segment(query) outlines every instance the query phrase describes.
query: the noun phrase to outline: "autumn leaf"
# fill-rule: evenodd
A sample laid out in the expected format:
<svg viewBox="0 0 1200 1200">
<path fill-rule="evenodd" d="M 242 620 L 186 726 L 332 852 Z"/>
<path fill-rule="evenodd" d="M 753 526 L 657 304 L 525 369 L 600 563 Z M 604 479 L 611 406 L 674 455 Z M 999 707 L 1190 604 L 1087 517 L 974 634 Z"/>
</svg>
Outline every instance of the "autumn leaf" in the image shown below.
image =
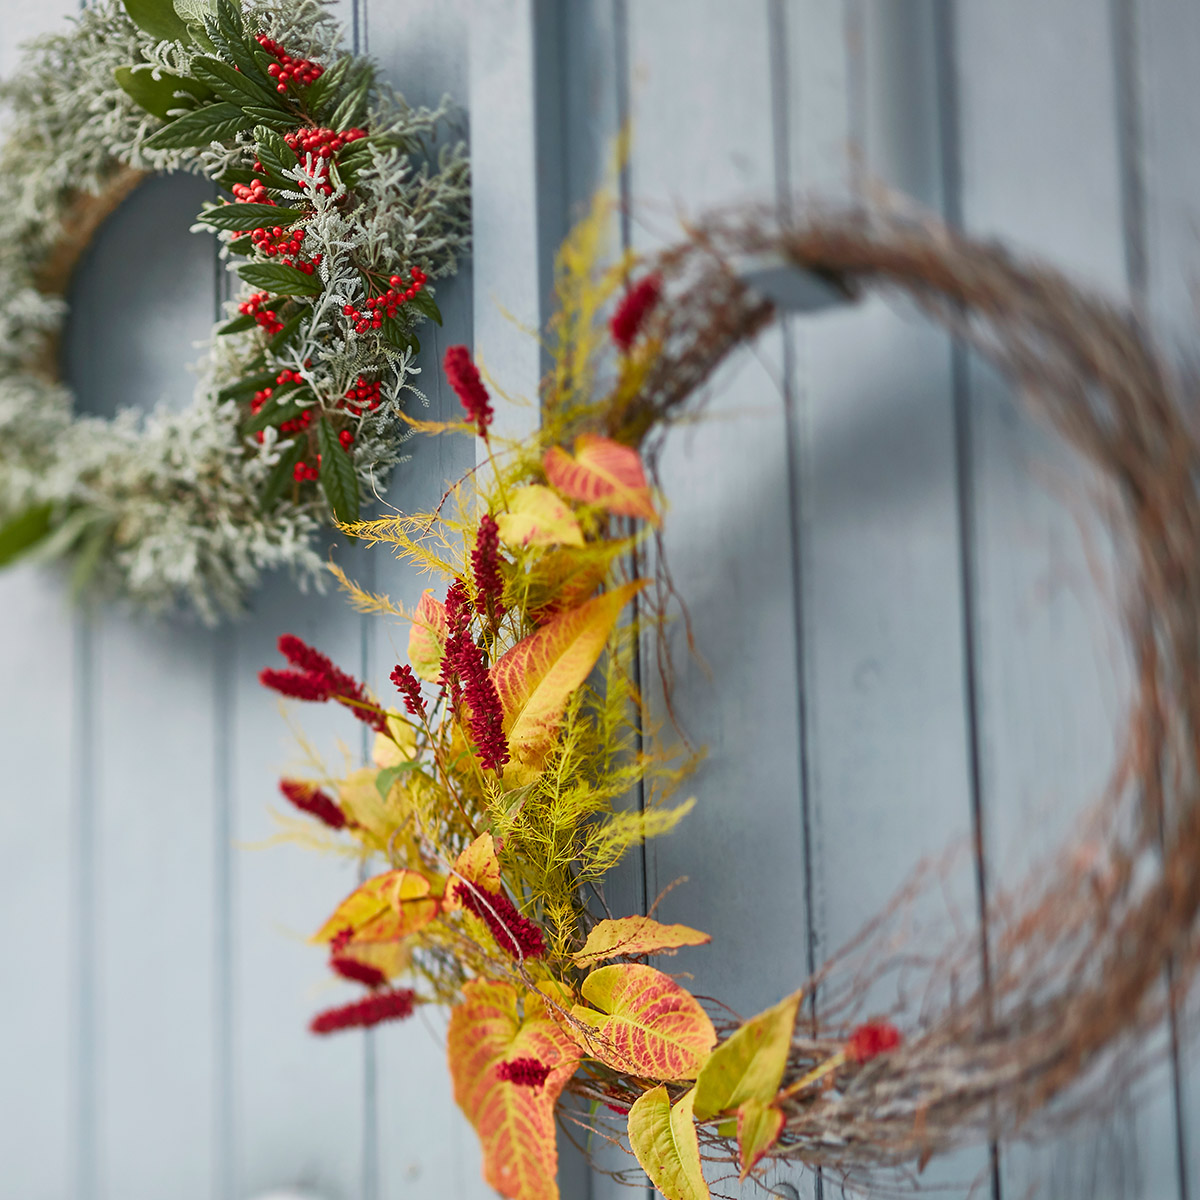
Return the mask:
<svg viewBox="0 0 1200 1200">
<path fill-rule="evenodd" d="M 529 598 L 529 614 L 536 624 L 543 625 L 560 613 L 579 606 L 592 597 L 608 576 L 612 561 L 627 544 L 622 542 L 611 542 L 589 548 L 585 555 L 568 548 L 554 549 L 545 554 L 536 565 L 536 574 L 532 576 Z"/>
<path fill-rule="evenodd" d="M 397 941 L 365 942 L 355 943 L 341 949 L 339 955 L 378 970 L 390 981 L 407 969 L 411 961 L 411 945 L 402 939 Z"/>
<path fill-rule="evenodd" d="M 457 876 L 489 893 L 498 893 L 501 889 L 501 872 L 496 853 L 494 839 L 490 833 L 484 833 L 474 840 L 458 857 L 454 867 Z M 448 911 L 461 907 L 461 903 L 456 894 L 462 883 L 453 877 L 447 887 L 444 906 Z"/>
<path fill-rule="evenodd" d="M 784 1113 L 774 1105 L 755 1099 L 748 1099 L 738 1108 L 737 1127 L 740 1170 L 740 1180 L 744 1180 L 779 1137 L 784 1123 Z"/>
<path fill-rule="evenodd" d="M 696 1114 L 699 1120 L 706 1120 L 717 1113 L 740 1107 L 746 1100 L 756 1100 L 766 1104 L 773 1100 L 780 1086 L 787 1062 L 797 1011 L 803 992 L 796 992 L 746 1023 L 716 1049 L 701 1070 L 696 1086 Z"/>
<path fill-rule="evenodd" d="M 513 494 L 507 511 L 496 518 L 500 539 L 509 546 L 545 546 L 560 545 L 583 546 L 584 540 L 579 523 L 570 509 L 552 489 L 539 485 L 530 485 L 520 489 Z"/>
<path fill-rule="evenodd" d="M 448 630 L 445 606 L 435 598 L 431 589 L 426 589 L 423 593 L 412 618 L 408 649 L 409 662 L 414 672 L 419 678 L 432 683 L 438 683 Z"/>
<path fill-rule="evenodd" d="M 416 732 L 414 726 L 398 714 L 389 711 L 386 718 L 387 733 L 377 733 L 372 747 L 372 762 L 381 769 L 400 765 L 413 760 L 416 752 Z"/>
<path fill-rule="evenodd" d="M 646 583 L 640 579 L 605 593 L 557 617 L 534 634 L 512 647 L 490 670 L 503 709 L 503 728 L 512 756 L 523 769 L 536 771 L 553 741 L 568 697 L 582 685 L 595 665 L 623 608 Z"/>
<path fill-rule="evenodd" d="M 611 1067 L 647 1078 L 669 1081 L 695 1079 L 717 1039 L 708 1015 L 690 993 L 660 971 L 642 964 L 620 964 L 603 967 L 591 972 L 582 985 L 581 995 L 592 1007 L 576 1004 L 571 1016 L 594 1031 L 590 1037 L 590 1054 Z"/>
<path fill-rule="evenodd" d="M 345 899 L 313 938 L 314 942 L 331 942 L 347 928 L 352 932 L 348 943 L 393 941 L 415 932 L 433 920 L 440 908 L 440 899 L 431 895 L 431 882 L 418 872 L 401 869 L 383 873 L 366 881 Z"/>
<path fill-rule="evenodd" d="M 666 1087 L 661 1085 L 642 1094 L 633 1104 L 628 1114 L 628 1132 L 631 1147 L 640 1165 L 666 1200 L 701 1200 L 711 1196 L 702 1172 L 697 1132 L 693 1118 L 694 1088 L 672 1106 Z"/>
<path fill-rule="evenodd" d="M 465 984 L 462 1001 L 451 1013 L 447 1038 L 448 1057 L 456 1101 L 475 1129 L 483 1148 L 485 1181 L 510 1200 L 558 1200 L 555 1104 L 581 1057 L 581 1052 L 549 1016 L 541 997 L 524 992 L 524 1017 L 517 1008 L 521 994 L 511 982 L 477 979 Z M 500 1078 L 497 1071 L 501 1063 L 529 1057 L 551 1068 L 542 1087 L 526 1087 Z"/>
<path fill-rule="evenodd" d="M 619 956 L 636 957 L 654 953 L 673 952 L 680 947 L 702 945 L 711 941 L 711 936 L 680 924 L 663 925 L 646 916 L 633 916 L 625 918 L 601 920 L 590 932 L 583 948 L 572 957 L 576 966 L 584 967 Z"/>
<path fill-rule="evenodd" d="M 653 524 L 659 522 L 641 460 L 636 451 L 604 437 L 585 434 L 576 439 L 574 458 L 560 447 L 551 447 L 544 456 L 543 465 L 549 483 L 569 498 L 602 507 L 613 513 L 641 518 Z"/>
</svg>

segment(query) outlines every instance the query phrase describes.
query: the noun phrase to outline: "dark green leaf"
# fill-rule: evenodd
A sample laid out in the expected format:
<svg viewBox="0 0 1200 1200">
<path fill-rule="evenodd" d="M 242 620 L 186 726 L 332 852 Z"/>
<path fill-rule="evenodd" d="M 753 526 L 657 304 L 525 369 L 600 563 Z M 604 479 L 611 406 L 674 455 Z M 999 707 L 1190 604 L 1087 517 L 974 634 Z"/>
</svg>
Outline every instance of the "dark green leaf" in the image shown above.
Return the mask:
<svg viewBox="0 0 1200 1200">
<path fill-rule="evenodd" d="M 301 210 L 272 205 L 252 203 L 234 203 L 207 207 L 199 215 L 197 220 L 215 229 L 234 231 L 252 230 L 258 227 L 279 227 L 287 228 L 308 215 Z"/>
<path fill-rule="evenodd" d="M 357 171 L 372 163 L 373 159 L 372 146 L 369 138 L 361 138 L 351 143 L 340 152 L 337 159 L 339 166 Z"/>
<path fill-rule="evenodd" d="M 216 0 L 216 17 L 204 22 L 209 35 L 222 51 L 221 57 L 236 66 L 248 78 L 266 88 L 274 86 L 259 66 L 253 54 L 259 48 L 257 42 L 247 35 L 240 9 L 228 0 Z"/>
<path fill-rule="evenodd" d="M 29 508 L 0 526 L 0 567 L 11 563 L 50 533 L 53 507 L 50 503 Z"/>
<path fill-rule="evenodd" d="M 277 426 L 300 416 L 308 406 L 301 405 L 292 399 L 280 404 L 280 392 L 268 399 L 258 413 L 251 415 L 242 425 L 243 434 L 251 435 L 272 426 Z"/>
<path fill-rule="evenodd" d="M 141 65 L 133 68 L 125 66 L 114 69 L 114 76 L 118 84 L 141 108 L 162 120 L 171 120 L 169 113 L 173 110 L 194 107 L 196 100 L 205 101 L 212 99 L 212 92 L 198 81 L 163 72 L 160 79 L 155 79 L 153 68 L 148 65 Z M 181 98 L 176 94 L 181 91 L 186 95 Z"/>
<path fill-rule="evenodd" d="M 114 522 L 110 517 L 91 526 L 76 554 L 70 577 L 70 589 L 75 599 L 82 595 L 95 573 L 110 542 L 114 527 Z"/>
<path fill-rule="evenodd" d="M 411 348 L 414 354 L 419 353 L 420 345 L 415 336 L 406 330 L 396 318 L 384 318 L 380 331 L 385 340 L 391 345 L 402 350 Z"/>
<path fill-rule="evenodd" d="M 419 761 L 408 761 L 380 770 L 376 777 L 376 787 L 381 797 L 386 800 L 393 785 L 399 776 L 420 769 L 421 765 Z"/>
<path fill-rule="evenodd" d="M 186 43 L 188 35 L 186 25 L 176 12 L 171 0 L 123 0 L 125 10 L 135 25 L 159 40 L 181 41 Z"/>
<path fill-rule="evenodd" d="M 242 280 L 256 289 L 270 291 L 273 295 L 300 296 L 314 296 L 320 294 L 324 286 L 316 273 L 310 275 L 294 267 L 276 263 L 251 263 L 237 268 Z"/>
<path fill-rule="evenodd" d="M 261 506 L 264 511 L 269 511 L 284 493 L 293 480 L 295 465 L 303 459 L 307 449 L 307 438 L 301 436 L 294 439 L 284 446 L 280 460 L 270 472 L 261 497 Z"/>
<path fill-rule="evenodd" d="M 146 143 L 147 147 L 158 150 L 203 147 L 214 141 L 220 142 L 228 139 L 247 124 L 246 118 L 237 106 L 223 102 L 202 107 L 177 118 L 151 136 Z"/>
<path fill-rule="evenodd" d="M 432 296 L 426 290 L 420 290 L 407 303 L 408 305 L 435 322 L 438 326 L 442 326 L 442 316 L 438 307 Z"/>
<path fill-rule="evenodd" d="M 218 401 L 226 401 L 250 396 L 266 387 L 274 385 L 277 377 L 277 372 L 272 370 L 258 373 L 244 378 L 221 389 L 217 395 Z"/>
<path fill-rule="evenodd" d="M 255 327 L 256 322 L 254 316 L 249 314 L 242 314 L 219 326 L 215 331 L 218 336 L 223 336 L 243 332 Z"/>
<path fill-rule="evenodd" d="M 277 110 L 258 105 L 246 106 L 245 112 L 250 121 L 256 125 L 261 124 L 286 133 L 296 127 L 298 120 L 296 116 Z"/>
<path fill-rule="evenodd" d="M 341 446 L 329 421 L 323 420 L 317 424 L 319 449 L 321 455 L 320 482 L 336 519 L 343 524 L 357 519 L 359 512 L 358 485 L 351 455 Z"/>
<path fill-rule="evenodd" d="M 326 68 L 318 79 L 304 91 L 303 98 L 310 115 L 319 116 L 328 105 L 335 104 L 338 98 L 337 94 L 345 79 L 352 60 L 348 55 L 341 58 L 331 66 Z"/>
<path fill-rule="evenodd" d="M 278 132 L 264 125 L 257 125 L 254 130 L 257 156 L 268 175 L 268 180 L 276 186 L 296 190 L 295 181 L 287 177 L 285 172 L 295 168 L 297 161 L 296 156 L 283 138 Z"/>
<path fill-rule="evenodd" d="M 330 127 L 339 131 L 360 125 L 365 118 L 368 94 L 373 81 L 373 72 L 368 72 L 340 102 L 330 119 Z"/>
<path fill-rule="evenodd" d="M 217 55 L 221 52 L 208 34 L 202 23 L 189 21 L 187 25 L 187 32 L 193 43 L 199 48 L 209 54 Z"/>
<path fill-rule="evenodd" d="M 250 169 L 230 167 L 225 169 L 215 180 L 218 184 L 227 189 L 231 189 L 233 184 L 248 185 L 261 177 Z"/>
<path fill-rule="evenodd" d="M 276 94 L 270 91 L 219 59 L 205 56 L 197 56 L 192 61 L 192 68 L 198 78 L 207 85 L 223 99 L 235 104 L 244 109 L 248 105 L 273 107 L 276 103 Z"/>
<path fill-rule="evenodd" d="M 299 330 L 305 319 L 311 316 L 312 310 L 310 306 L 305 305 L 285 321 L 283 329 L 271 337 L 267 344 L 272 353 L 278 353 L 289 343 Z"/>
</svg>

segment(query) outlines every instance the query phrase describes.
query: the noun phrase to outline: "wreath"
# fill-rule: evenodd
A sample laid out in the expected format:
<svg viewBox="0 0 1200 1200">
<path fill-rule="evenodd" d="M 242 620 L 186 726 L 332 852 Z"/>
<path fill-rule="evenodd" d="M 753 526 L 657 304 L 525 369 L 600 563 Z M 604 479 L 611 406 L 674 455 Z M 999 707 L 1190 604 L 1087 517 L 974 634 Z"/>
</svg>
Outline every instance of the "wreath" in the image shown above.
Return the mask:
<svg viewBox="0 0 1200 1200">
<path fill-rule="evenodd" d="M 1147 1064 L 1146 1042 L 1195 976 L 1200 895 L 1200 733 L 1198 448 L 1172 375 L 1131 315 L 1046 269 L 939 226 L 879 213 L 825 214 L 782 227 L 768 216 L 712 221 L 657 257 L 616 303 L 606 330 L 599 320 L 635 264 L 598 268 L 600 208 L 564 246 L 541 430 L 519 444 L 490 437 L 491 399 L 464 347 L 448 351 L 444 367 L 492 466 L 451 489 L 438 512 L 352 524 L 348 531 L 445 578 L 444 600 L 429 590 L 411 614 L 341 578 L 359 610 L 410 620 L 409 659 L 390 676 L 400 699 L 388 705 L 296 637 L 279 640 L 289 669 L 263 671 L 261 682 L 290 698 L 338 701 L 376 732 L 373 764 L 338 778 L 284 779 L 282 792 L 347 852 L 384 866 L 341 903 L 317 935 L 336 974 L 366 986 L 364 998 L 314 1018 L 318 1034 L 408 1016 L 421 1001 L 451 1005 L 447 1052 L 457 1101 L 480 1135 L 489 1184 L 517 1200 L 556 1198 L 555 1118 L 629 1147 L 667 1200 L 708 1197 L 712 1171 L 761 1172 L 772 1159 L 823 1168 L 857 1188 L 911 1180 L 931 1157 L 962 1144 L 1029 1134 L 1053 1098 L 1058 1118 L 1082 1111 L 1113 1085 L 1113 1071 Z M 632 844 L 670 831 L 691 805 L 668 800 L 687 767 L 641 719 L 634 647 L 664 620 L 670 577 L 638 578 L 638 545 L 660 522 L 652 465 L 664 429 L 694 408 L 715 367 L 775 318 L 773 304 L 744 285 L 731 263 L 770 253 L 848 293 L 897 292 L 988 354 L 1035 400 L 1054 427 L 1117 486 L 1123 505 L 1106 516 L 1131 575 L 1126 627 L 1139 669 L 1126 744 L 1109 787 L 1078 840 L 1016 892 L 990 901 L 985 975 L 978 932 L 922 954 L 930 998 L 920 1016 L 868 1011 L 871 981 L 912 964 L 892 940 L 905 898 L 881 915 L 849 952 L 770 1010 L 739 1024 L 646 959 L 709 941 L 704 932 L 603 908 L 604 874 Z M 617 803 L 637 783 L 646 805 L 630 812 Z"/>
<path fill-rule="evenodd" d="M 31 44 L 23 72 L 0 92 L 13 111 L 0 176 L 0 564 L 26 553 L 72 559 L 75 587 L 95 586 L 157 611 L 183 601 L 208 621 L 237 609 L 263 570 L 286 565 L 308 579 L 322 566 L 308 542 L 320 522 L 352 519 L 401 454 L 404 428 L 397 420 L 403 391 L 413 389 L 420 320 L 440 321 L 431 283 L 452 272 L 468 241 L 468 164 L 448 99 L 436 111 L 412 108 L 378 81 L 371 61 L 339 48 L 340 29 L 317 0 L 179 0 L 128 0 L 85 8 L 68 31 Z M 66 314 L 62 297 L 73 267 L 101 222 L 149 172 L 202 173 L 230 194 L 199 213 L 197 229 L 215 231 L 241 286 L 213 340 L 192 407 L 184 412 L 123 413 L 111 421 L 74 414 L 71 394 L 58 378 L 56 342 Z"/>
</svg>

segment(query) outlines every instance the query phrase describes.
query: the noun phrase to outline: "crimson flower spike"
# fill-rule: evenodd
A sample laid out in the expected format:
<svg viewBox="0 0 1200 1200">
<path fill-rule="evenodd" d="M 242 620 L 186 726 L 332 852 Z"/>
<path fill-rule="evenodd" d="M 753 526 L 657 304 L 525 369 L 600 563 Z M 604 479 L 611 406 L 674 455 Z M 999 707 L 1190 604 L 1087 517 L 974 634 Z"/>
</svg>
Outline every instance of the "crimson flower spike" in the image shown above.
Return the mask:
<svg viewBox="0 0 1200 1200">
<path fill-rule="evenodd" d="M 285 671 L 265 669 L 259 673 L 259 680 L 265 686 L 291 698 L 316 701 L 334 699 L 350 709 L 355 716 L 379 732 L 386 731 L 386 716 L 368 697 L 362 684 L 333 664 L 329 658 L 293 635 L 285 634 L 278 639 L 278 649 L 295 670 Z"/>
<path fill-rule="evenodd" d="M 497 522 L 490 514 L 485 514 L 480 521 L 472 554 L 472 566 L 476 592 L 476 611 L 482 614 L 490 609 L 496 617 L 503 615 L 504 609 L 501 600 L 503 582 L 500 572 L 499 534 Z"/>
<path fill-rule="evenodd" d="M 400 989 L 392 991 L 381 992 L 344 1006 L 319 1013 L 310 1023 L 310 1031 L 316 1034 L 326 1034 L 352 1028 L 368 1028 L 386 1021 L 404 1019 L 412 1015 L 415 1005 L 415 993 L 410 989 Z"/>
<path fill-rule="evenodd" d="M 468 349 L 464 344 L 447 347 L 443 361 L 443 368 L 448 381 L 458 396 L 469 418 L 475 425 L 479 436 L 486 438 L 488 426 L 493 422 L 493 413 L 490 398 Z"/>
<path fill-rule="evenodd" d="M 335 829 L 343 829 L 347 823 L 345 815 L 336 802 L 326 793 L 315 785 L 307 781 L 285 778 L 280 780 L 280 791 L 296 808 L 314 817 L 329 827 Z"/>
<path fill-rule="evenodd" d="M 541 929 L 532 921 L 520 914 L 510 899 L 505 895 L 470 886 L 457 888 L 457 896 L 463 907 L 484 921 L 488 926 L 499 947 L 513 958 L 542 958 L 546 952 Z"/>
<path fill-rule="evenodd" d="M 627 292 L 610 319 L 609 326 L 612 339 L 621 351 L 627 353 L 640 332 L 645 320 L 661 299 L 663 283 L 661 275 L 654 273 L 644 278 Z"/>
</svg>

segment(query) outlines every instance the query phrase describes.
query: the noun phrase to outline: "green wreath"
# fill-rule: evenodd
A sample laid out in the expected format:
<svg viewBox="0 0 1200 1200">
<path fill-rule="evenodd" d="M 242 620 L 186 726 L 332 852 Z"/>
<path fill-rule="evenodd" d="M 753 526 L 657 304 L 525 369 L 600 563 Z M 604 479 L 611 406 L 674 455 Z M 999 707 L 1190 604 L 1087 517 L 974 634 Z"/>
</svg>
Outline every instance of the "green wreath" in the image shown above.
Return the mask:
<svg viewBox="0 0 1200 1200">
<path fill-rule="evenodd" d="M 307 579 L 320 565 L 309 535 L 330 517 L 349 521 L 401 454 L 400 398 L 412 385 L 419 321 L 441 319 L 429 284 L 453 272 L 469 241 L 468 163 L 448 99 L 436 110 L 414 109 L 377 81 L 372 62 L 339 48 L 340 28 L 316 0 L 249 0 L 242 9 L 225 0 L 128 0 L 85 9 L 68 30 L 30 45 L 24 71 L 0 90 L 13 112 L 0 175 L 0 565 L 25 555 L 72 560 L 74 586 L 121 596 L 152 611 L 184 604 L 209 622 L 238 609 L 263 570 L 285 566 Z M 229 191 L 230 199 L 206 206 L 195 228 L 215 231 L 242 287 L 216 331 L 191 409 L 102 419 L 74 414 L 71 393 L 57 376 L 57 339 L 66 315 L 63 293 L 75 262 L 104 218 L 149 172 L 201 173 Z"/>
</svg>

